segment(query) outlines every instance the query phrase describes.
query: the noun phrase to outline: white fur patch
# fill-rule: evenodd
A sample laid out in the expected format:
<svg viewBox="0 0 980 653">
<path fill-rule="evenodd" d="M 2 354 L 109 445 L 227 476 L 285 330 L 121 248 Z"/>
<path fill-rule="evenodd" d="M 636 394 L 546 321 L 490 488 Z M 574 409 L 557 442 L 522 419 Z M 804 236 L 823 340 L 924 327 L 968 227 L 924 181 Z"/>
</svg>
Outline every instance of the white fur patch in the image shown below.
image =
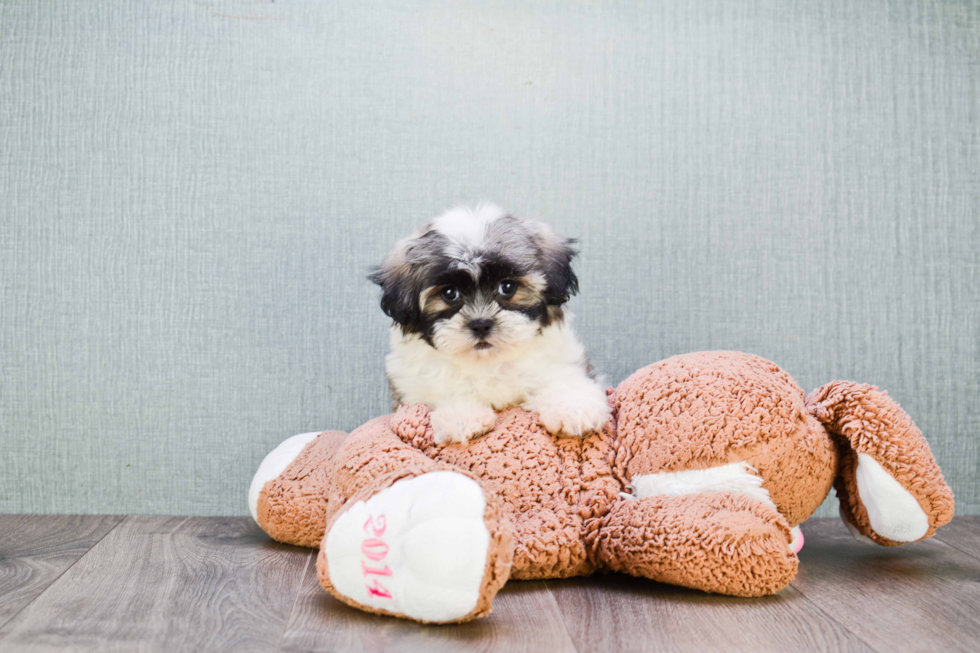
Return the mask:
<svg viewBox="0 0 980 653">
<path fill-rule="evenodd" d="M 404 403 L 424 403 L 437 411 L 455 404 L 474 402 L 498 410 L 517 405 L 539 411 L 549 430 L 567 427 L 566 434 L 575 435 L 602 426 L 609 418 L 609 409 L 603 387 L 587 374 L 585 349 L 572 331 L 570 313 L 564 320 L 550 325 L 535 335 L 519 339 L 515 344 L 496 346 L 486 356 L 466 356 L 459 353 L 473 344 L 460 339 L 457 346 L 436 336 L 446 347 L 434 348 L 417 335 L 404 333 L 395 325 L 391 331 L 391 349 L 386 358 L 388 377 Z M 448 440 L 465 441 L 464 433 L 452 434 L 447 431 L 443 436 Z M 518 330 L 517 324 L 500 329 L 513 335 Z M 521 320 L 517 313 L 505 312 L 509 319 Z M 531 325 L 531 330 L 537 333 L 537 326 Z"/>
<path fill-rule="evenodd" d="M 929 529 L 928 517 L 916 499 L 869 454 L 859 453 L 856 474 L 859 496 L 867 512 L 870 524 L 874 532 L 888 539 L 900 542 L 911 542 L 921 539 Z"/>
<path fill-rule="evenodd" d="M 611 413 L 605 392 L 600 386 L 591 380 L 572 377 L 544 388 L 530 397 L 521 406 L 527 410 L 537 411 L 541 422 L 549 433 L 577 437 L 584 436 L 588 433 L 600 430 L 610 418 Z"/>
<path fill-rule="evenodd" d="M 468 477 L 454 472 L 439 471 L 399 481 L 365 501 L 358 502 L 340 516 L 327 535 L 325 549 L 331 582 L 338 592 L 360 604 L 432 622 L 449 621 L 463 617 L 477 607 L 491 538 L 484 522 L 485 500 L 480 486 Z"/>
<path fill-rule="evenodd" d="M 258 500 L 265 483 L 279 476 L 300 453 L 306 445 L 323 431 L 319 431 L 292 436 L 284 441 L 274 449 L 264 458 L 252 480 L 248 493 L 248 503 L 251 516 L 258 524 L 257 508 Z"/>
<path fill-rule="evenodd" d="M 452 249 L 449 253 L 455 255 L 474 250 L 481 245 L 486 234 L 486 228 L 489 223 L 506 215 L 506 211 L 493 204 L 485 203 L 479 205 L 472 209 L 464 206 L 456 207 L 444 213 L 433 220 L 432 225 L 435 230 L 442 234 L 450 241 Z"/>
<path fill-rule="evenodd" d="M 673 496 L 711 492 L 730 492 L 740 494 L 759 501 L 776 509 L 767 489 L 762 487 L 762 479 L 747 462 L 741 461 L 706 469 L 639 475 L 633 477 L 631 481 L 637 498 L 660 495 Z"/>
<path fill-rule="evenodd" d="M 457 442 L 462 443 L 486 433 L 492 429 L 496 423 L 496 412 L 490 407 L 475 401 L 458 401 L 443 405 L 429 414 L 433 431 L 433 438 L 436 444 L 444 444 L 450 442 Z"/>
</svg>

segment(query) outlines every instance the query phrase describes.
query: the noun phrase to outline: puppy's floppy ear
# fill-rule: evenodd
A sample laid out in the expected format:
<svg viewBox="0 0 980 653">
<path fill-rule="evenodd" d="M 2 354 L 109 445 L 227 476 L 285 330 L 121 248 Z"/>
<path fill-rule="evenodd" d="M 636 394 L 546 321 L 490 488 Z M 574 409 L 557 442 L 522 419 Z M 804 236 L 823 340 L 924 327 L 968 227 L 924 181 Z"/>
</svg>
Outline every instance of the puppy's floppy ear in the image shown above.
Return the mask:
<svg viewBox="0 0 980 653">
<path fill-rule="evenodd" d="M 571 262 L 578 252 L 572 246 L 577 242 L 573 239 L 567 238 L 558 235 L 546 224 L 534 221 L 529 224 L 538 249 L 541 262 L 541 268 L 546 280 L 546 286 L 544 296 L 546 303 L 553 306 L 561 306 L 578 292 L 578 280 L 571 266 Z"/>
<path fill-rule="evenodd" d="M 395 247 L 382 264 L 374 268 L 368 279 L 382 288 L 382 295 L 380 305 L 385 314 L 404 327 L 409 326 L 417 322 L 420 316 L 419 297 L 411 265 L 408 260 L 407 253 L 415 234 L 411 237 L 398 242 Z"/>
<path fill-rule="evenodd" d="M 373 270 L 368 279 L 382 288 L 381 307 L 385 314 L 401 325 L 406 326 L 418 319 L 418 308 L 417 299 L 413 300 L 413 295 L 407 278 L 399 273 L 398 269 L 383 264 Z"/>
</svg>

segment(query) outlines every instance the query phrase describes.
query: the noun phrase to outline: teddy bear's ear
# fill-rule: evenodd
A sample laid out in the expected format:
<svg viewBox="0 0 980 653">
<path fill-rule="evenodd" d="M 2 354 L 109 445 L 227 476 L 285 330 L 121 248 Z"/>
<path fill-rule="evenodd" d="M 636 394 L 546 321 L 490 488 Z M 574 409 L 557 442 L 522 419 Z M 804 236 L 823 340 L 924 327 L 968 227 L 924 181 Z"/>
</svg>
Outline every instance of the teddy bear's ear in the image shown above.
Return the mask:
<svg viewBox="0 0 980 653">
<path fill-rule="evenodd" d="M 575 240 L 563 237 L 554 232 L 550 226 L 536 221 L 529 221 L 529 225 L 539 252 L 541 270 L 545 276 L 546 282 L 544 297 L 547 304 L 553 306 L 560 306 L 565 303 L 578 292 L 578 280 L 571 266 L 571 262 L 578 252 L 574 248 Z"/>
</svg>

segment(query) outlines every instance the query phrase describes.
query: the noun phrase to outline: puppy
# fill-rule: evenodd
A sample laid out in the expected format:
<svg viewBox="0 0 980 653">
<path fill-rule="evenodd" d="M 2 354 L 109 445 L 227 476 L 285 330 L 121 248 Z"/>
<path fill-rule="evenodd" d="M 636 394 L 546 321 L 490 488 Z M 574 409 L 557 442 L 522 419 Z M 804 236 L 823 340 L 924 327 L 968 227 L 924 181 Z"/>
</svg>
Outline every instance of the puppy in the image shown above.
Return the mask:
<svg viewBox="0 0 980 653">
<path fill-rule="evenodd" d="M 450 210 L 399 242 L 369 278 L 382 287 L 381 307 L 393 321 L 386 367 L 393 398 L 398 403 L 425 403 L 432 409 L 431 418 L 436 443 L 465 442 L 490 430 L 496 422 L 496 410 L 515 405 L 539 414 L 541 422 L 552 435 L 580 436 L 603 427 L 611 416 L 605 393 L 596 380 L 583 347 L 571 329 L 564 305 L 578 290 L 578 281 L 571 267 L 573 241 L 559 236 L 544 223 L 517 218 L 492 205 L 481 205 L 473 209 L 461 207 Z"/>
</svg>

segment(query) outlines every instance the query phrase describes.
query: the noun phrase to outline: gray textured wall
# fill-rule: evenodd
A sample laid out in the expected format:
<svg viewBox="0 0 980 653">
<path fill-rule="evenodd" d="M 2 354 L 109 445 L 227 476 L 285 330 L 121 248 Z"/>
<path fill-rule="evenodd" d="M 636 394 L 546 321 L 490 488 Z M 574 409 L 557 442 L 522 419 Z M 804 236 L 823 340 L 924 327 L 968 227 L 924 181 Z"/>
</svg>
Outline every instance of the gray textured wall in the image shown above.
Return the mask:
<svg viewBox="0 0 980 653">
<path fill-rule="evenodd" d="M 555 2 L 300 2 L 0 2 L 0 511 L 244 514 L 247 482 L 264 453 L 287 435 L 323 427 L 350 429 L 388 408 L 382 365 L 386 324 L 364 274 L 393 241 L 429 216 L 455 203 L 490 198 L 521 214 L 541 217 L 582 240 L 578 326 L 597 366 L 616 382 L 646 363 L 680 352 L 723 347 L 754 352 L 779 362 L 807 389 L 839 377 L 887 387 L 920 424 L 957 493 L 959 514 L 980 513 L 980 180 L 980 9 L 976 3 L 913 0 L 601 3 Z"/>
</svg>

